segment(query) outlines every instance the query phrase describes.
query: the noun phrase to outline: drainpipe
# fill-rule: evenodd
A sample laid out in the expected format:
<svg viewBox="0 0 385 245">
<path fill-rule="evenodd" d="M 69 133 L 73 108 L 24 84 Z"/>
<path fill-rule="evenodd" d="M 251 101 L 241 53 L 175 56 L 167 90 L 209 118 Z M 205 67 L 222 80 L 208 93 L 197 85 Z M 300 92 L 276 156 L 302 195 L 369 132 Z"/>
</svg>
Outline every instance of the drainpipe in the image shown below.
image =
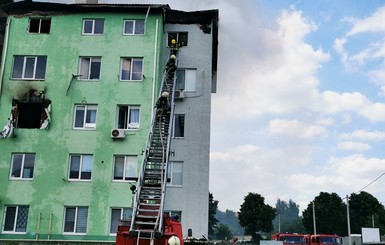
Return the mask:
<svg viewBox="0 0 385 245">
<path fill-rule="evenodd" d="M 157 70 L 157 60 L 158 38 L 158 28 L 159 22 L 158 24 L 158 19 L 156 19 L 156 26 L 155 30 L 156 36 L 155 34 L 154 49 L 154 62 L 153 67 L 154 65 L 153 74 L 153 83 L 152 94 L 152 98 L 151 115 L 153 115 L 155 99 L 156 81 L 157 76 L 156 78 Z M 151 122 L 150 123 L 151 125 Z"/>
<path fill-rule="evenodd" d="M 4 39 L 3 52 L 1 64 L 0 79 L 0 97 L 1 95 L 2 91 L 3 75 L 4 77 L 5 62 L 7 54 L 8 45 L 9 33 L 11 22 L 11 18 L 12 17 L 8 16 L 6 26 L 5 36 Z"/>
</svg>

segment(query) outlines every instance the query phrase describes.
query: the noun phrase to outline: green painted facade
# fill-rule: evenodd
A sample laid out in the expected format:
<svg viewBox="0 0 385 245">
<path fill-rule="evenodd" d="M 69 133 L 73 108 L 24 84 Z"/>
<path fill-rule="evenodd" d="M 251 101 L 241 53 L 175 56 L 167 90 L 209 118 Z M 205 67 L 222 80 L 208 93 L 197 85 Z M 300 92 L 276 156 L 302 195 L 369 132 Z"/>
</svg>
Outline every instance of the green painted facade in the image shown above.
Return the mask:
<svg viewBox="0 0 385 245">
<path fill-rule="evenodd" d="M 0 129 L 5 125 L 11 113 L 13 99 L 20 99 L 31 90 L 44 91 L 45 98 L 51 100 L 51 121 L 48 129 L 15 129 L 16 137 L 0 139 L 0 224 L 4 224 L 4 211 L 6 205 L 29 205 L 27 232 L 6 234 L 0 229 L 0 241 L 4 239 L 75 240 L 112 241 L 116 238 L 109 235 L 111 212 L 111 208 L 131 207 L 132 198 L 129 183 L 113 181 L 113 160 L 115 154 L 138 156 L 138 171 L 142 161 L 141 154 L 147 140 L 154 101 L 158 94 L 162 72 L 161 61 L 164 37 L 162 15 L 156 13 L 147 15 L 144 35 L 123 35 L 123 22 L 127 19 L 146 19 L 146 13 L 119 13 L 99 12 L 77 13 L 48 13 L 51 20 L 50 34 L 28 34 L 29 17 L 39 17 L 38 12 L 30 15 L 8 16 L 8 39 L 6 36 L 3 54 L 5 58 L 0 98 Z M 47 56 L 45 79 L 41 81 L 11 79 L 14 55 L 42 55 Z M 140 106 L 140 130 L 127 131 L 125 139 L 119 140 L 111 138 L 111 130 L 116 127 L 117 108 L 119 104 Z M 88 207 L 87 235 L 69 235 L 63 234 L 65 206 Z M 68 181 L 70 154 L 93 154 L 92 176 L 90 181 Z M 33 179 L 21 180 L 10 179 L 12 153 L 35 153 L 35 161 Z M 96 81 L 84 81 L 74 80 L 67 92 L 73 74 L 78 74 L 79 60 L 81 56 L 96 56 L 101 57 L 100 79 Z M 92 130 L 73 130 L 74 106 L 80 104 L 97 105 L 96 128 Z M 120 65 L 120 57 L 143 57 L 143 79 L 139 81 L 119 81 Z M 82 22 L 84 18 L 94 19 L 99 18 L 104 19 L 104 35 L 82 35 Z"/>
</svg>

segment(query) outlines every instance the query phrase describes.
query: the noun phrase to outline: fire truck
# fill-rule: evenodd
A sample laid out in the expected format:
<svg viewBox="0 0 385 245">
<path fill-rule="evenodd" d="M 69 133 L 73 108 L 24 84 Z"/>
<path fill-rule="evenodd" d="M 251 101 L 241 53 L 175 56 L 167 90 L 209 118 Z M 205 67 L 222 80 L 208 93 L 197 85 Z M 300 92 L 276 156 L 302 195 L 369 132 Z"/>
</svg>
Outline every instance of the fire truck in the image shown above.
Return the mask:
<svg viewBox="0 0 385 245">
<path fill-rule="evenodd" d="M 272 240 L 281 241 L 283 242 L 283 245 L 305 245 L 305 235 L 296 233 L 276 233 L 271 236 L 271 238 Z"/>
<path fill-rule="evenodd" d="M 167 166 L 169 161 L 172 126 L 172 120 L 174 112 L 174 96 L 176 77 L 178 45 L 173 40 L 169 58 L 165 67 L 162 78 L 162 82 L 158 100 L 153 113 L 149 132 L 141 169 L 136 186 L 131 186 L 131 190 L 134 197 L 133 204 L 133 210 L 131 219 L 121 220 L 119 224 L 116 239 L 116 245 L 184 245 L 182 234 L 182 227 L 178 219 L 163 213 L 164 198 L 167 179 Z"/>
<path fill-rule="evenodd" d="M 311 235 L 306 235 L 305 238 L 306 245 L 326 245 L 324 244 L 331 245 L 339 245 L 341 244 L 341 240 L 340 236 L 336 235 L 326 234 L 313 234 Z"/>
</svg>

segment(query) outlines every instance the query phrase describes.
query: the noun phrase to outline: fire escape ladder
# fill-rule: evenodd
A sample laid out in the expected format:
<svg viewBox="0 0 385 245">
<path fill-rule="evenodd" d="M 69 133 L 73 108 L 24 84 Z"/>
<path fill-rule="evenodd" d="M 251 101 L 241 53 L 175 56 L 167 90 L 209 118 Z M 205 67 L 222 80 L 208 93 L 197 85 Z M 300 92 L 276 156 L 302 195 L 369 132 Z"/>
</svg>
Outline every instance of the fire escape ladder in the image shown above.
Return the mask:
<svg viewBox="0 0 385 245">
<path fill-rule="evenodd" d="M 157 104 L 153 114 L 150 130 L 144 153 L 142 168 L 139 175 L 133 207 L 133 211 L 129 233 L 130 238 L 137 238 L 137 242 L 142 239 L 149 239 L 150 243 L 162 236 L 163 232 L 162 228 L 163 220 L 163 207 L 164 203 L 165 189 L 167 182 L 167 172 L 170 150 L 171 134 L 173 126 L 174 104 L 174 95 L 176 76 L 176 71 L 177 63 L 176 56 L 170 56 L 163 74 L 160 95 L 158 101 L 163 97 L 167 97 L 167 104 L 161 106 Z"/>
</svg>

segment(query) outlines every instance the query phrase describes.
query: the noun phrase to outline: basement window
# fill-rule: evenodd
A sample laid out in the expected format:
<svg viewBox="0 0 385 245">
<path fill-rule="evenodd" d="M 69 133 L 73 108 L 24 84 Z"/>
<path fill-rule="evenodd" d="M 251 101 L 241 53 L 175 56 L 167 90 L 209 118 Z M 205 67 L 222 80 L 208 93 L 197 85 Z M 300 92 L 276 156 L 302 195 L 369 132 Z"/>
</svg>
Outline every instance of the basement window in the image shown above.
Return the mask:
<svg viewBox="0 0 385 245">
<path fill-rule="evenodd" d="M 30 18 L 29 21 L 29 33 L 42 34 L 48 34 L 50 33 L 51 19 L 49 18 Z"/>
<path fill-rule="evenodd" d="M 20 100 L 13 100 L 12 117 L 14 119 L 13 126 L 17 128 L 22 128 L 35 129 L 33 128 L 42 129 L 47 129 L 50 121 L 50 116 L 51 102 L 49 99 L 45 99 L 44 94 L 42 91 L 31 90 L 31 91 L 24 95 L 24 97 Z"/>
</svg>

